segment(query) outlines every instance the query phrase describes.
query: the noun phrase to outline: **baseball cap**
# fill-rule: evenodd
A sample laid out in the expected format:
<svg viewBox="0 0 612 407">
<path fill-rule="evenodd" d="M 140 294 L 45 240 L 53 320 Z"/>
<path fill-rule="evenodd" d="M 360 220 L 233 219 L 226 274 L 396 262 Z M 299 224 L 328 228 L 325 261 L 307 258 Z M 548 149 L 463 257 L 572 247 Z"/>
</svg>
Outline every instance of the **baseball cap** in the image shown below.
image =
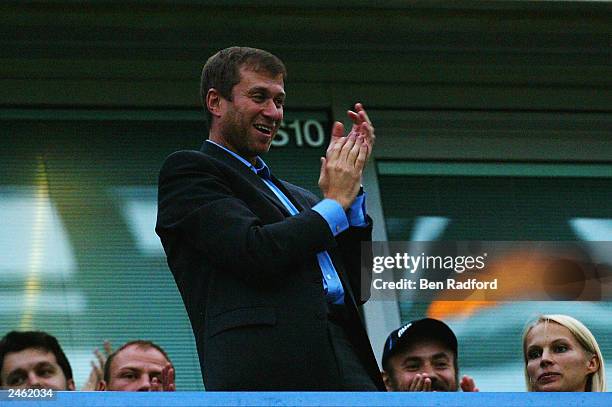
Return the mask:
<svg viewBox="0 0 612 407">
<path fill-rule="evenodd" d="M 418 338 L 432 338 L 441 341 L 445 344 L 457 355 L 458 342 L 456 337 L 452 330 L 442 321 L 430 318 L 425 318 L 410 322 L 391 332 L 386 340 L 383 351 L 382 364 L 384 365 L 389 358 L 404 344 L 408 343 L 412 340 Z"/>
</svg>

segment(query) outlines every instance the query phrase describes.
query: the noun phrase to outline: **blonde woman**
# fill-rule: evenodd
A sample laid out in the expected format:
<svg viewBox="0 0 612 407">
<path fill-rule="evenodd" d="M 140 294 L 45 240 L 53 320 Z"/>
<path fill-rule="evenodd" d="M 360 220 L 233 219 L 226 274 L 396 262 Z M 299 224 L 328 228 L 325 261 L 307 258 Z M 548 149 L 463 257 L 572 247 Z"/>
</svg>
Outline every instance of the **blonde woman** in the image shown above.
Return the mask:
<svg viewBox="0 0 612 407">
<path fill-rule="evenodd" d="M 606 392 L 604 360 L 598 344 L 593 335 L 587 327 L 571 316 L 560 315 L 542 315 L 527 327 L 523 335 L 523 351 L 525 363 L 525 377 L 528 391 L 585 392 Z"/>
</svg>

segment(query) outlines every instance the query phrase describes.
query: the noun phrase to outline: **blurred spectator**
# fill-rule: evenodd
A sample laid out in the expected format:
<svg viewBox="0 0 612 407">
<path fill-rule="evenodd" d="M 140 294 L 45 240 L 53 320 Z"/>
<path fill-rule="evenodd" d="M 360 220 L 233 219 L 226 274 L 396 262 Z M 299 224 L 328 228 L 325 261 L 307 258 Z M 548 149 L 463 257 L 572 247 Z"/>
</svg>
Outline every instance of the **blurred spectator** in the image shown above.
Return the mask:
<svg viewBox="0 0 612 407">
<path fill-rule="evenodd" d="M 103 353 L 99 348 L 94 349 L 94 354 L 96 358 L 94 361 L 91 361 L 91 365 L 92 369 L 87 380 L 84 384 L 81 389 L 83 391 L 94 391 L 99 389 L 100 382 L 104 379 L 104 366 L 107 359 L 112 353 L 112 346 L 110 342 L 105 340 L 103 343 Z"/>
<path fill-rule="evenodd" d="M 570 316 L 557 314 L 559 315 L 542 315 L 527 327 L 523 335 L 523 352 L 525 364 L 525 378 L 528 391 L 571 392 L 606 392 L 606 384 L 604 360 L 596 339 L 587 327 L 579 321 Z"/>
<path fill-rule="evenodd" d="M 109 355 L 104 365 L 103 380 L 99 383 L 98 390 L 127 391 L 175 391 L 175 374 L 173 366 L 166 352 L 159 346 L 150 341 L 140 340 L 128 342 Z"/>
<path fill-rule="evenodd" d="M 0 388 L 5 389 L 11 388 L 16 389 L 44 388 L 58 390 L 76 390 L 71 367 L 65 355 L 56 338 L 44 332 L 38 331 L 27 331 L 23 332 L 11 331 L 0 340 Z"/>
<path fill-rule="evenodd" d="M 391 333 L 386 340 L 382 358 L 383 371 L 382 372 L 384 384 L 388 391 L 458 391 L 458 346 L 456 336 L 446 324 L 436 319 L 424 318 L 404 325 Z M 461 389 L 466 392 L 473 392 L 478 391 L 472 378 L 464 375 L 460 384 Z"/>
</svg>

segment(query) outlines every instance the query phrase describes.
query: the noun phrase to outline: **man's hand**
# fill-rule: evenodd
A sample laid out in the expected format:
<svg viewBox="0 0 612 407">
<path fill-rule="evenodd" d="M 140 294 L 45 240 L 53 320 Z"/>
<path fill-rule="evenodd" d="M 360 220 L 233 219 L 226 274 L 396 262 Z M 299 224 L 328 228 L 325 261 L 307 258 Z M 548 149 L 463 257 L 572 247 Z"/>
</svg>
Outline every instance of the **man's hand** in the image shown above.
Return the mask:
<svg viewBox="0 0 612 407">
<path fill-rule="evenodd" d="M 98 390 L 99 383 L 104 379 L 104 365 L 107 359 L 112 353 L 112 347 L 110 342 L 105 340 L 103 343 L 104 354 L 97 347 L 93 352 L 96 358 L 96 361 L 91 361 L 92 369 L 87 380 L 80 390 L 84 391 L 94 391 Z"/>
<path fill-rule="evenodd" d="M 476 386 L 474 380 L 470 376 L 464 375 L 461 380 L 460 386 L 463 392 L 479 392 L 479 390 Z"/>
<path fill-rule="evenodd" d="M 415 392 L 432 392 L 432 381 L 430 377 L 425 373 L 421 374 L 416 374 L 411 381 L 408 386 L 408 391 Z"/>
<path fill-rule="evenodd" d="M 369 150 L 369 154 L 373 151 L 373 147 L 375 142 L 375 138 L 374 128 L 371 121 L 361 103 L 355 103 L 355 111 L 349 110 L 347 113 L 353 124 L 351 131 L 349 134 L 354 133 L 363 135 L 368 146 Z"/>
<path fill-rule="evenodd" d="M 356 196 L 359 190 L 361 181 L 361 175 L 367 159 L 368 153 L 368 148 L 363 135 L 352 134 L 346 137 L 338 136 L 338 134 L 343 134 L 344 128 L 341 123 L 335 122 L 332 132 L 332 140 L 326 154 L 326 158 L 321 158 L 321 166 L 319 182 L 319 186 L 325 198 L 336 200 L 345 210 L 349 208 Z"/>
<path fill-rule="evenodd" d="M 161 374 L 161 382 L 158 377 L 154 377 L 151 382 L 150 391 L 176 391 L 175 380 L 175 373 L 174 369 L 171 364 L 167 363 L 163 368 Z"/>
<path fill-rule="evenodd" d="M 354 111 L 350 110 L 347 113 L 353 124 L 348 136 L 344 136 L 344 127 L 342 123 L 335 122 L 332 129 L 331 140 L 326 152 L 326 157 L 321 159 L 321 169 L 319 181 L 319 186 L 325 198 L 333 199 L 340 203 L 345 210 L 349 208 L 359 190 L 361 183 L 361 176 L 366 163 L 371 154 L 375 139 L 373 126 L 362 104 L 356 102 Z"/>
<path fill-rule="evenodd" d="M 374 128 L 371 121 L 361 103 L 356 103 L 354 109 L 356 110 L 348 110 L 347 113 L 353 124 L 348 136 L 355 134 L 357 136 L 362 135 L 368 147 L 368 159 L 373 149 L 375 139 Z M 335 142 L 342 140 L 344 136 L 344 127 L 340 132 L 335 131 L 336 122 L 332 131 L 332 135 L 328 149 L 328 153 L 330 149 L 331 149 Z"/>
</svg>

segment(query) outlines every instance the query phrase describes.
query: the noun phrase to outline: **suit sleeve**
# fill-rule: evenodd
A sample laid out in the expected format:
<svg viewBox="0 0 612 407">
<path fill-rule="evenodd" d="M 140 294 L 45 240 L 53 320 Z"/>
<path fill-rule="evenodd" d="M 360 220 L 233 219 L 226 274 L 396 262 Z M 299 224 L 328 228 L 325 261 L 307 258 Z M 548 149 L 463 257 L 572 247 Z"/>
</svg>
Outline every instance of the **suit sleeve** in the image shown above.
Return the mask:
<svg viewBox="0 0 612 407">
<path fill-rule="evenodd" d="M 274 223 L 264 224 L 246 203 L 238 197 L 221 172 L 208 157 L 198 152 L 184 151 L 175 153 L 168 157 L 160 173 L 159 183 L 157 232 L 162 239 L 167 254 L 181 249 L 180 244 L 192 244 L 214 267 L 238 273 L 247 280 L 267 278 L 274 278 L 282 273 L 290 272 L 294 267 L 305 261 L 311 261 L 315 253 L 337 245 L 327 223 L 318 213 L 310 209 Z"/>
</svg>

